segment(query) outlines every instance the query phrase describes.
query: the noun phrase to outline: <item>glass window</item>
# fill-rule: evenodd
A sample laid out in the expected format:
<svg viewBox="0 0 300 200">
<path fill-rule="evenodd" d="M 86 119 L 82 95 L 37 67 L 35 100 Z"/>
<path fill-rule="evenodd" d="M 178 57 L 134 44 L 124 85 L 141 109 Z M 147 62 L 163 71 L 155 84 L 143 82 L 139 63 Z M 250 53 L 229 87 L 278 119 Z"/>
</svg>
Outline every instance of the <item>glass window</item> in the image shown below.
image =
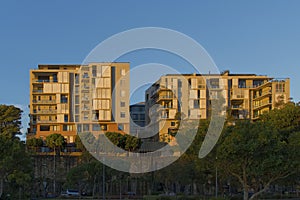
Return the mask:
<svg viewBox="0 0 300 200">
<path fill-rule="evenodd" d="M 81 124 L 77 124 L 77 132 L 81 132 L 82 130 L 82 125 Z"/>
<path fill-rule="evenodd" d="M 66 95 L 61 94 L 61 103 L 68 103 L 68 96 Z"/>
<path fill-rule="evenodd" d="M 246 88 L 246 80 L 244 79 L 239 79 L 238 82 L 238 87 L 241 88 Z"/>
<path fill-rule="evenodd" d="M 92 129 L 94 131 L 100 131 L 101 130 L 100 125 L 101 124 L 93 124 Z"/>
<path fill-rule="evenodd" d="M 68 115 L 64 115 L 64 122 L 68 122 Z"/>
<path fill-rule="evenodd" d="M 118 130 L 123 131 L 124 131 L 124 124 L 118 124 Z"/>
<path fill-rule="evenodd" d="M 125 118 L 126 114 L 125 116 L 125 112 L 121 112 L 120 115 L 121 118 Z"/>
<path fill-rule="evenodd" d="M 92 76 L 95 77 L 97 76 L 97 66 L 93 65 L 92 68 Z"/>
<path fill-rule="evenodd" d="M 120 104 L 121 107 L 125 107 L 125 102 L 121 101 Z"/>
<path fill-rule="evenodd" d="M 89 124 L 83 124 L 83 131 L 89 131 Z"/>
<path fill-rule="evenodd" d="M 121 75 L 124 76 L 125 76 L 126 72 L 125 74 L 125 69 L 121 69 Z"/>
</svg>

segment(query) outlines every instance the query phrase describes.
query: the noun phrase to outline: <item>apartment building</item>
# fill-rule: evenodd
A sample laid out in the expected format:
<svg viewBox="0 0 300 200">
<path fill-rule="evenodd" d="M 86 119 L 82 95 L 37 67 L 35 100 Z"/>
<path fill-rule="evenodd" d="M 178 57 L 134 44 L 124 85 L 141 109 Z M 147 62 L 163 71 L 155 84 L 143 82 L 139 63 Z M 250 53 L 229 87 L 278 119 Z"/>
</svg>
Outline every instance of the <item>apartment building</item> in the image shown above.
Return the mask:
<svg viewBox="0 0 300 200">
<path fill-rule="evenodd" d="M 107 131 L 113 131 L 125 133 L 129 132 L 129 63 L 90 63 L 86 65 L 39 65 L 37 69 L 30 70 L 30 125 L 28 137 L 46 138 L 49 134 L 58 133 L 63 135 L 69 143 L 73 143 L 78 132 L 91 132 L 96 134 L 103 133 Z"/>
<path fill-rule="evenodd" d="M 182 74 L 184 75 L 172 74 L 163 76 L 150 87 L 146 90 L 145 95 L 146 103 L 145 107 L 146 113 L 146 124 L 152 124 L 152 131 L 157 131 L 160 141 L 169 141 L 172 137 L 173 133 L 177 131 L 180 118 L 192 120 L 203 119 L 209 119 L 211 115 L 212 103 L 213 99 L 223 98 L 223 105 L 228 111 L 230 116 L 235 119 L 250 119 L 254 120 L 258 118 L 260 114 L 268 111 L 278 106 L 278 103 L 284 103 L 288 101 L 290 97 L 289 89 L 290 85 L 289 79 L 284 79 L 278 80 L 264 75 L 248 74 L 231 74 L 228 70 L 220 74 Z"/>
</svg>

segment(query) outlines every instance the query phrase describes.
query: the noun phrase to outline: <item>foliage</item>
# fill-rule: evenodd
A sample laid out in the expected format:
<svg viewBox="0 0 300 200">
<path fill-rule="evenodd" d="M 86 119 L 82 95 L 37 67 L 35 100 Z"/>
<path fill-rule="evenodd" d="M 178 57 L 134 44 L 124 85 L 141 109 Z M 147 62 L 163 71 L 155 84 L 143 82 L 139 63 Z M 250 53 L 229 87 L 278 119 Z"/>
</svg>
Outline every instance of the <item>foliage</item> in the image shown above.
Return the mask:
<svg viewBox="0 0 300 200">
<path fill-rule="evenodd" d="M 30 189 L 30 185 L 32 178 L 32 163 L 30 158 L 28 154 L 26 153 L 25 144 L 19 140 L 16 136 L 20 131 L 20 119 L 22 111 L 18 108 L 11 106 L 0 105 L 0 170 L 0 198 L 7 194 L 9 194 L 12 199 L 22 198 L 26 198 Z"/>
<path fill-rule="evenodd" d="M 123 149 L 131 152 L 136 150 L 140 147 L 141 143 L 141 139 L 138 138 L 127 134 L 122 134 L 115 132 L 108 132 L 105 134 L 108 138 L 113 144 Z"/>
<path fill-rule="evenodd" d="M 39 147 L 43 146 L 43 140 L 40 138 L 31 138 L 26 140 L 26 145 L 30 147 Z"/>
<path fill-rule="evenodd" d="M 22 110 L 18 108 L 11 105 L 10 106 L 4 105 L 0 105 L 0 134 L 8 138 L 13 138 L 17 135 L 20 135 L 21 121 L 20 122 L 22 111 Z"/>
<path fill-rule="evenodd" d="M 53 149 L 56 148 L 60 151 L 61 151 L 61 149 L 66 143 L 65 138 L 60 134 L 55 133 L 53 134 L 52 134 L 46 137 L 46 145 L 51 148 Z"/>
<path fill-rule="evenodd" d="M 300 145 L 300 137 L 299 132 L 295 132 L 298 128 L 300 113 L 298 110 L 299 108 L 292 105 L 287 105 L 286 107 L 280 110 L 275 110 L 263 116 L 261 121 L 253 123 L 246 121 L 238 121 L 235 126 L 231 126 L 227 127 L 224 133 L 223 140 L 218 149 L 218 156 L 219 166 L 226 170 L 227 173 L 237 178 L 243 187 L 244 191 L 244 199 L 248 199 L 248 191 L 254 190 L 255 194 L 251 198 L 253 199 L 263 192 L 267 190 L 271 183 L 279 179 L 284 178 L 296 172 L 297 168 L 299 167 Z"/>
</svg>

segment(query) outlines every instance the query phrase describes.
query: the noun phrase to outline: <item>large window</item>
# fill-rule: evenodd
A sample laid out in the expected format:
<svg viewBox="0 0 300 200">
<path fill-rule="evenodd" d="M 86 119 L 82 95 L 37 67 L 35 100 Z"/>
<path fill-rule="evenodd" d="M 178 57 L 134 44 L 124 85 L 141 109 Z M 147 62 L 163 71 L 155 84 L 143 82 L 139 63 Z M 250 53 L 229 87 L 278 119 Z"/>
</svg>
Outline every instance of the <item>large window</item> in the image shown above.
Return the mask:
<svg viewBox="0 0 300 200">
<path fill-rule="evenodd" d="M 239 79 L 238 82 L 238 87 L 241 88 L 246 88 L 246 80 L 244 79 Z"/>
<path fill-rule="evenodd" d="M 285 92 L 285 84 L 283 83 L 277 83 L 276 86 L 276 92 L 283 92 L 281 93 Z"/>
</svg>

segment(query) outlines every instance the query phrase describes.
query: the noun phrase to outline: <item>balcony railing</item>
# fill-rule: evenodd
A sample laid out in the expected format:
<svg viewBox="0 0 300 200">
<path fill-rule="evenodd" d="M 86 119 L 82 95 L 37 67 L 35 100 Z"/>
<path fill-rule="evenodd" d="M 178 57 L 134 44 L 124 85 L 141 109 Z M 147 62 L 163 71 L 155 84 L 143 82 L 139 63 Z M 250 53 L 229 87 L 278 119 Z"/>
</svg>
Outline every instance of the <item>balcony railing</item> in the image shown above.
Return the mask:
<svg viewBox="0 0 300 200">
<path fill-rule="evenodd" d="M 59 81 L 57 80 L 43 80 L 35 79 L 31 82 L 38 83 L 55 83 Z"/>
<path fill-rule="evenodd" d="M 256 108 L 268 105 L 272 104 L 272 101 L 268 101 L 270 102 L 265 102 L 254 105 L 254 108 Z"/>
<path fill-rule="evenodd" d="M 34 90 L 31 92 L 36 93 L 43 93 L 43 92 L 42 88 L 41 90 Z"/>
<path fill-rule="evenodd" d="M 54 114 L 58 111 L 56 110 L 35 110 L 32 112 L 39 114 Z"/>
<path fill-rule="evenodd" d="M 57 100 L 32 100 L 33 103 L 37 103 L 44 104 L 52 103 L 52 104 L 57 102 L 55 101 Z"/>
<path fill-rule="evenodd" d="M 54 120 L 38 120 L 37 123 L 55 123 L 58 121 Z"/>
</svg>

